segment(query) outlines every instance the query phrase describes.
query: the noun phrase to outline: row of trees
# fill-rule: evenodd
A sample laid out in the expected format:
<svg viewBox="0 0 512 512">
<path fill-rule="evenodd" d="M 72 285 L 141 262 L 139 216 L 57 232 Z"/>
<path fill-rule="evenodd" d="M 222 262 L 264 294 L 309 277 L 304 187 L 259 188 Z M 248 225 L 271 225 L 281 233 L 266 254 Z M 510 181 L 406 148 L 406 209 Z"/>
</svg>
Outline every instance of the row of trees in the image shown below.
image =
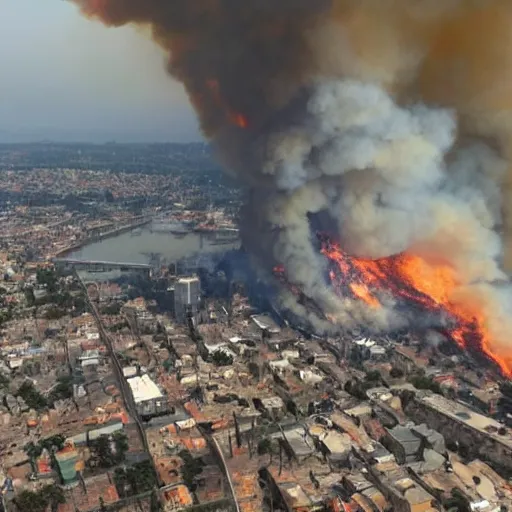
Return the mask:
<svg viewBox="0 0 512 512">
<path fill-rule="evenodd" d="M 126 498 L 148 492 L 156 487 L 157 483 L 154 471 L 150 461 L 145 461 L 136 464 L 130 467 L 120 467 L 115 469 L 114 474 L 114 480 L 118 493 L 121 498 Z"/>
<path fill-rule="evenodd" d="M 93 455 L 93 465 L 103 468 L 111 468 L 125 460 L 126 451 L 128 451 L 129 447 L 126 435 L 122 431 L 109 435 L 103 435 L 88 444 Z"/>
<path fill-rule="evenodd" d="M 178 453 L 180 457 L 184 463 L 181 470 L 183 481 L 192 492 L 196 489 L 197 486 L 195 480 L 198 475 L 202 473 L 204 464 L 202 463 L 201 459 L 196 459 L 192 456 L 188 450 L 183 450 Z"/>
<path fill-rule="evenodd" d="M 49 508 L 53 512 L 57 512 L 59 504 L 64 504 L 66 501 L 62 488 L 57 485 L 52 484 L 44 487 L 36 492 L 25 490 L 18 494 L 14 500 L 15 504 L 19 511 L 26 512 L 47 512 Z"/>
<path fill-rule="evenodd" d="M 43 439 L 38 442 L 30 442 L 24 446 L 24 450 L 29 458 L 33 473 L 37 473 L 36 461 L 38 457 L 40 457 L 44 450 L 46 449 L 50 455 L 52 467 L 56 467 L 55 453 L 64 447 L 65 437 L 62 435 L 59 434 Z"/>
<path fill-rule="evenodd" d="M 146 493 L 157 488 L 157 483 L 152 465 L 149 461 L 136 464 L 132 467 L 116 467 L 124 461 L 126 453 L 129 448 L 125 432 L 118 432 L 111 435 L 104 435 L 88 443 L 92 457 L 92 466 L 107 469 L 115 467 L 114 476 L 114 481 L 120 497 L 127 498 Z M 37 492 L 24 491 L 17 495 L 15 502 L 18 509 L 23 512 L 48 512 L 49 508 L 53 512 L 57 510 L 59 504 L 65 503 L 65 497 L 60 485 L 49 485 Z M 30 459 L 33 471 L 37 472 L 36 461 L 46 448 L 50 456 L 52 468 L 57 471 L 58 467 L 55 454 L 64 447 L 65 439 L 63 435 L 55 435 L 35 443 L 31 442 L 23 447 Z M 150 504 L 150 511 L 155 512 L 162 510 L 156 491 L 151 495 Z M 99 510 L 106 512 L 109 508 L 100 497 Z"/>
<path fill-rule="evenodd" d="M 22 383 L 15 394 L 23 399 L 29 408 L 33 409 L 40 412 L 54 406 L 53 405 L 57 400 L 68 399 L 73 397 L 73 378 L 68 375 L 64 375 L 57 378 L 56 384 L 47 397 L 46 397 L 37 390 L 32 381 L 26 380 Z"/>
<path fill-rule="evenodd" d="M 50 306 L 46 311 L 46 318 L 51 320 L 60 318 L 71 311 L 74 315 L 79 315 L 87 310 L 87 305 L 85 299 L 81 293 L 76 294 L 72 294 L 68 288 L 63 285 L 59 275 L 55 269 L 39 268 L 36 274 L 36 278 L 37 284 L 46 290 L 47 294 L 36 299 L 34 291 L 31 287 L 27 287 L 24 292 L 27 303 L 30 307 Z"/>
<path fill-rule="evenodd" d="M 25 380 L 18 389 L 16 395 L 21 397 L 25 402 L 29 408 L 34 409 L 37 411 L 41 411 L 47 409 L 50 405 L 48 400 L 36 389 L 32 381 Z"/>
</svg>

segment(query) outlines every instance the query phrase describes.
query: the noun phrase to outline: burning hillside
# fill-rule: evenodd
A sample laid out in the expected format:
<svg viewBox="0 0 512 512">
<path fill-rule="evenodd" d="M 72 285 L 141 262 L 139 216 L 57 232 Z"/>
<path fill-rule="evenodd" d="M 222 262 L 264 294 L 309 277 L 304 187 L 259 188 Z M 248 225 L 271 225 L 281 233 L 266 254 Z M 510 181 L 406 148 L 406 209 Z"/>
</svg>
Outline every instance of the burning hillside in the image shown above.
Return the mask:
<svg viewBox="0 0 512 512">
<path fill-rule="evenodd" d="M 512 374 L 512 291 L 506 270 L 512 268 L 512 61 L 508 55 L 512 9 L 510 0 L 243 0 L 74 0 L 85 15 L 113 26 L 136 23 L 151 27 L 154 40 L 169 52 L 169 72 L 184 84 L 198 113 L 204 134 L 210 138 L 227 170 L 252 189 L 243 224 L 244 245 L 250 249 L 259 266 L 269 270 L 277 264 L 286 268 L 286 285 L 281 287 L 280 304 L 321 331 L 361 325 L 383 332 L 436 320 L 429 312 L 445 313 L 458 327 L 449 329 L 458 346 L 477 348 L 496 361 L 507 375 Z M 326 214 L 332 219 L 333 242 L 324 239 L 320 252 L 310 234 L 310 217 Z M 332 287 L 324 282 L 326 256 L 330 263 Z M 423 311 L 414 315 L 401 306 L 404 301 Z"/>
<path fill-rule="evenodd" d="M 457 297 L 457 278 L 452 268 L 446 264 L 433 265 L 418 256 L 404 253 L 392 257 L 374 260 L 350 257 L 343 252 L 339 244 L 332 242 L 328 237 L 322 237 L 322 253 L 330 262 L 329 278 L 340 297 L 350 293 L 373 308 L 383 308 L 379 296 L 390 295 L 396 299 L 401 299 L 406 303 L 418 305 L 423 310 L 441 315 L 448 314 L 452 321 L 446 322 L 446 330 L 450 336 L 460 347 L 480 351 L 497 364 L 505 375 L 512 376 L 512 359 L 492 352 L 486 320 L 475 304 L 474 308 L 466 301 L 460 302 Z"/>
<path fill-rule="evenodd" d="M 462 349 L 468 349 L 475 353 L 480 353 L 498 366 L 505 376 L 512 376 L 512 360 L 508 357 L 493 353 L 484 313 L 478 308 L 478 304 L 462 300 L 457 296 L 458 282 L 455 272 L 448 264 L 430 263 L 418 256 L 404 253 L 387 258 L 368 259 L 349 256 L 341 247 L 339 243 L 335 242 L 326 234 L 318 234 L 322 254 L 327 260 L 326 274 L 328 278 L 325 286 L 331 286 L 340 299 L 362 301 L 372 310 L 383 310 L 391 306 L 397 310 L 401 308 L 413 319 L 410 323 L 419 325 L 421 316 L 430 315 L 423 327 L 434 327 L 442 332 Z M 299 301 L 310 309 L 315 307 L 308 299 L 300 288 L 288 281 L 284 266 L 276 266 L 273 270 L 275 276 Z M 336 318 L 328 319 L 337 324 Z"/>
</svg>

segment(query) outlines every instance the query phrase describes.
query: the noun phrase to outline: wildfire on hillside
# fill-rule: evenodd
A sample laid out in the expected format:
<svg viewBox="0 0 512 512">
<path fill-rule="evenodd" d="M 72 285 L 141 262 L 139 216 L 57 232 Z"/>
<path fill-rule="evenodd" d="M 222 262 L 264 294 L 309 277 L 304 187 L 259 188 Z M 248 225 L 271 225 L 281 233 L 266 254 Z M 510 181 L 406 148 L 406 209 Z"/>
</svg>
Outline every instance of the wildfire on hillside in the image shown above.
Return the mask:
<svg viewBox="0 0 512 512">
<path fill-rule="evenodd" d="M 349 296 L 363 301 L 371 308 L 382 308 L 381 299 L 385 294 L 390 294 L 395 298 L 414 305 L 431 312 L 448 314 L 454 321 L 452 326 L 447 328 L 447 333 L 460 348 L 475 350 L 481 353 L 498 365 L 505 376 L 512 377 L 512 362 L 500 357 L 491 350 L 490 338 L 485 325 L 485 319 L 474 305 L 457 300 L 455 292 L 458 285 L 456 273 L 449 265 L 433 264 L 416 255 L 404 253 L 387 258 L 373 260 L 353 257 L 344 252 L 339 244 L 326 235 L 320 234 L 321 253 L 326 257 L 329 263 L 329 280 L 338 296 Z M 274 269 L 274 274 L 282 276 L 285 271 L 284 267 L 279 266 Z"/>
</svg>

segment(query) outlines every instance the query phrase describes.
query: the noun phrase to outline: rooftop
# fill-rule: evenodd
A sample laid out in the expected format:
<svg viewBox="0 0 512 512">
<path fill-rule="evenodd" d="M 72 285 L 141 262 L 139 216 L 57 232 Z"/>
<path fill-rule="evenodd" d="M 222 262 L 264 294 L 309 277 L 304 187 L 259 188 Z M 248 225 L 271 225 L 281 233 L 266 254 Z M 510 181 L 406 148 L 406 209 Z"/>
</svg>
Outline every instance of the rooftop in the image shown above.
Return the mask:
<svg viewBox="0 0 512 512">
<path fill-rule="evenodd" d="M 277 324 L 276 324 L 272 318 L 267 315 L 252 315 L 251 318 L 258 327 L 263 330 L 267 330 L 273 333 L 279 333 L 281 330 Z"/>
<path fill-rule="evenodd" d="M 499 442 L 512 448 L 512 437 L 510 429 L 497 421 L 491 418 L 477 413 L 459 402 L 452 401 L 440 395 L 434 394 L 425 394 L 423 395 L 418 395 L 420 401 L 433 409 L 480 432 L 490 436 Z M 504 436 L 498 433 L 504 431 Z"/>
<path fill-rule="evenodd" d="M 179 284 L 188 284 L 192 283 L 199 282 L 199 278 L 197 277 L 182 277 L 184 278 L 179 278 L 177 282 Z"/>
<path fill-rule="evenodd" d="M 128 379 L 127 381 L 130 386 L 133 396 L 135 403 L 137 403 L 145 401 L 163 397 L 162 393 L 158 387 L 151 379 L 147 374 L 142 376 L 138 376 Z"/>
<path fill-rule="evenodd" d="M 108 475 L 105 474 L 89 478 L 85 480 L 85 486 L 88 492 L 84 492 L 83 487 L 79 485 L 75 487 L 66 494 L 66 503 L 59 505 L 58 512 L 74 512 L 76 509 L 86 511 L 92 509 L 98 506 L 100 497 L 103 498 L 106 505 L 117 502 L 119 498 L 116 488 L 111 482 Z"/>
</svg>

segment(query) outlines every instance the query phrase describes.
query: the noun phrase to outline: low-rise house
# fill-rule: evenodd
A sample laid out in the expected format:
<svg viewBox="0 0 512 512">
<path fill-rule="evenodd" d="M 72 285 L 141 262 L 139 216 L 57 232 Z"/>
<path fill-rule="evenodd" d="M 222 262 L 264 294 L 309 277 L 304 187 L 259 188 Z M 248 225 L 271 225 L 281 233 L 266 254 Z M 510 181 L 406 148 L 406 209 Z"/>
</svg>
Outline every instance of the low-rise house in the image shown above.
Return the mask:
<svg viewBox="0 0 512 512">
<path fill-rule="evenodd" d="M 271 317 L 263 314 L 257 315 L 251 315 L 251 320 L 253 324 L 262 337 L 271 337 L 277 335 L 281 332 L 281 329 Z"/>
<path fill-rule="evenodd" d="M 78 355 L 77 361 L 82 368 L 89 367 L 94 367 L 99 365 L 101 361 L 100 353 L 98 349 L 92 350 L 87 350 L 83 352 L 79 357 Z"/>
<path fill-rule="evenodd" d="M 440 454 L 446 454 L 446 447 L 444 437 L 438 432 L 434 430 L 429 428 L 425 423 L 420 425 L 416 425 L 411 427 L 411 431 L 423 441 L 423 446 L 431 449 L 435 451 Z"/>
<path fill-rule="evenodd" d="M 383 441 L 383 443 L 395 457 L 399 464 L 414 462 L 420 459 L 423 445 L 420 437 L 418 436 L 409 428 L 401 426 L 397 426 L 392 429 L 386 429 L 387 434 Z"/>
<path fill-rule="evenodd" d="M 315 447 L 313 439 L 309 435 L 303 426 L 298 425 L 282 432 L 285 450 L 290 458 L 292 458 L 299 462 L 304 459 L 311 456 L 315 451 Z"/>
</svg>

